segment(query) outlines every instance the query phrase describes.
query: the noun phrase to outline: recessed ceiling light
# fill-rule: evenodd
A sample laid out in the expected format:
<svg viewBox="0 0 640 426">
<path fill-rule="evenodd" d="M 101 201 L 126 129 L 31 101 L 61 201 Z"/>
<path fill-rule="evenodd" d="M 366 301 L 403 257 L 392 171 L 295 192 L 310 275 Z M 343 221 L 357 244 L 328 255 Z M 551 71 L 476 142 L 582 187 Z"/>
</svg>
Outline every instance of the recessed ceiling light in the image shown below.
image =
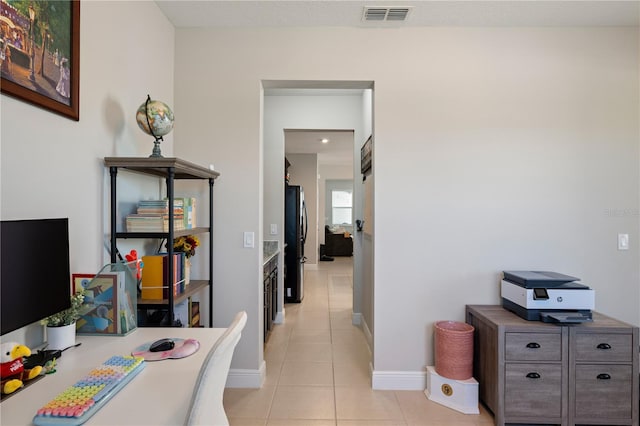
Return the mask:
<svg viewBox="0 0 640 426">
<path fill-rule="evenodd" d="M 327 144 L 329 141 L 330 140 L 326 138 L 322 138 L 324 139 L 321 139 L 321 141 L 323 144 Z"/>
</svg>

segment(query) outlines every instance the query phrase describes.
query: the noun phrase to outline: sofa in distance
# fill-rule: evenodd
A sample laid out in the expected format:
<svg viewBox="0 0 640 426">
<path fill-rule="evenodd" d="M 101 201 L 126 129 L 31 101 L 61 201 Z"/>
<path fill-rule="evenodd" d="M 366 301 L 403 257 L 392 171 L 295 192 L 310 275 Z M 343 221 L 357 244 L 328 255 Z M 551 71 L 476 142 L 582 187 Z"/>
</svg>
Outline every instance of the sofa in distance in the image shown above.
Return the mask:
<svg viewBox="0 0 640 426">
<path fill-rule="evenodd" d="M 351 236 L 348 232 L 333 232 L 327 224 L 325 227 L 325 255 L 330 256 L 353 256 L 353 240 Z"/>
</svg>

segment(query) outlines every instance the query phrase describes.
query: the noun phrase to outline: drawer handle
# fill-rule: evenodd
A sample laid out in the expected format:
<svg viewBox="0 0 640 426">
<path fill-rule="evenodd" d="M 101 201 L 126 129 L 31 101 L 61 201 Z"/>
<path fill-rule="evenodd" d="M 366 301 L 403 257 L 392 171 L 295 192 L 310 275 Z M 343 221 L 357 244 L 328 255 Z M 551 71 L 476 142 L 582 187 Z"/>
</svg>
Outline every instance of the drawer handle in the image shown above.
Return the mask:
<svg viewBox="0 0 640 426">
<path fill-rule="evenodd" d="M 531 372 L 526 375 L 527 378 L 535 379 L 539 379 L 541 377 L 539 373 L 535 372 Z"/>
<path fill-rule="evenodd" d="M 599 349 L 606 350 L 611 349 L 611 345 L 607 343 L 601 343 L 597 345 L 598 350 Z"/>
<path fill-rule="evenodd" d="M 600 373 L 602 374 L 598 374 L 597 377 L 598 380 L 610 380 L 611 378 L 611 376 L 609 374 L 605 373 Z"/>
<path fill-rule="evenodd" d="M 540 348 L 541 347 L 540 344 L 539 344 L 535 342 L 531 342 L 526 345 L 527 348 L 536 349 Z"/>
</svg>

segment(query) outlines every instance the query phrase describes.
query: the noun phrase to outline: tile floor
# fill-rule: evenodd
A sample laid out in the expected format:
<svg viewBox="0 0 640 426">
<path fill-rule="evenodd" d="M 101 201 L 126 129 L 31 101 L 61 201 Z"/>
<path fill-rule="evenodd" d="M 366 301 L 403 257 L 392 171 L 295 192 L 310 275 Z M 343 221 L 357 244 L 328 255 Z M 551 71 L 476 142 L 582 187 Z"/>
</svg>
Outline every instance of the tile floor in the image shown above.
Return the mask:
<svg viewBox="0 0 640 426">
<path fill-rule="evenodd" d="M 338 426 L 493 425 L 493 417 L 481 406 L 479 415 L 466 415 L 428 400 L 422 391 L 394 391 L 372 390 L 369 370 L 370 354 L 362 329 L 351 324 L 352 294 L 352 258 L 336 257 L 334 262 L 319 262 L 317 269 L 306 268 L 305 273 L 305 294 L 302 304 L 285 304 L 285 322 L 275 326 L 265 347 L 265 359 L 267 367 L 266 381 L 261 389 L 225 389 L 224 406 L 232 426 Z"/>
</svg>

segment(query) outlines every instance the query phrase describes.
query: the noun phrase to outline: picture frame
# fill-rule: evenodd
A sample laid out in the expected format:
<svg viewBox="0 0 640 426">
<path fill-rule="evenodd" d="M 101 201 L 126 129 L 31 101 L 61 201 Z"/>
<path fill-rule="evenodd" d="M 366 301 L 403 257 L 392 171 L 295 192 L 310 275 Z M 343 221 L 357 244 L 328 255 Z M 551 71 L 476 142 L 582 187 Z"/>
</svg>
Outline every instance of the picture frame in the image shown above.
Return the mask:
<svg viewBox="0 0 640 426">
<path fill-rule="evenodd" d="M 118 323 L 118 294 L 119 284 L 124 278 L 117 272 L 113 273 L 109 272 L 103 272 L 97 275 L 77 273 L 72 274 L 72 280 L 74 293 L 82 291 L 85 297 L 81 311 L 80 309 L 81 317 L 77 322 L 76 332 L 79 334 L 119 334 Z"/>
<path fill-rule="evenodd" d="M 365 177 L 371 173 L 372 163 L 372 134 L 366 141 L 363 145 L 361 149 L 361 172 Z"/>
<path fill-rule="evenodd" d="M 2 93 L 73 120 L 79 121 L 80 24 L 80 0 L 39 0 L 35 2 L 28 2 L 17 0 L 1 0 L 0 5 L 3 19 L 0 23 L 0 87 Z"/>
</svg>

